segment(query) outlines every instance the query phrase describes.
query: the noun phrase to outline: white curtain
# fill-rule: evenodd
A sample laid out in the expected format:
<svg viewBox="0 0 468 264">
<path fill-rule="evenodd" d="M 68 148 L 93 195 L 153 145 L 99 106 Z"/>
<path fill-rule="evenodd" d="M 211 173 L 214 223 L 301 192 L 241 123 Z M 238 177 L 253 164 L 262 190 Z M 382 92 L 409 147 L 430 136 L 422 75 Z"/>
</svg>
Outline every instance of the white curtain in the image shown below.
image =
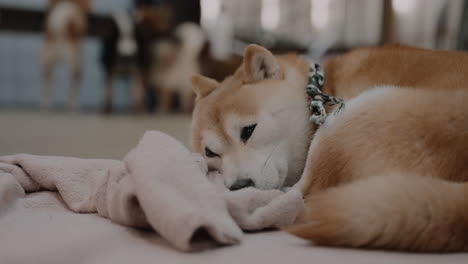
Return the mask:
<svg viewBox="0 0 468 264">
<path fill-rule="evenodd" d="M 406 44 L 414 45 L 428 48 L 455 49 L 463 10 L 464 0 L 393 0 L 392 4 L 393 10 L 393 40 Z"/>
<path fill-rule="evenodd" d="M 297 47 L 309 48 L 313 54 L 319 54 L 332 47 L 339 48 L 352 48 L 362 46 L 372 46 L 382 43 L 384 32 L 384 16 L 385 0 L 209 0 L 222 2 L 225 12 L 229 13 L 232 20 L 234 35 L 248 41 L 259 42 L 267 46 L 285 42 Z M 430 48 L 455 49 L 465 0 L 393 0 L 388 13 L 392 14 L 386 28 L 391 28 L 391 41 L 396 42 Z"/>
<path fill-rule="evenodd" d="M 342 38 L 339 43 L 342 46 L 347 47 L 366 46 L 375 45 L 379 43 L 381 39 L 383 24 L 383 18 L 384 4 L 383 0 L 350 0 L 352 1 L 340 0 L 345 6 L 345 18 L 342 30 L 343 31 Z"/>
</svg>

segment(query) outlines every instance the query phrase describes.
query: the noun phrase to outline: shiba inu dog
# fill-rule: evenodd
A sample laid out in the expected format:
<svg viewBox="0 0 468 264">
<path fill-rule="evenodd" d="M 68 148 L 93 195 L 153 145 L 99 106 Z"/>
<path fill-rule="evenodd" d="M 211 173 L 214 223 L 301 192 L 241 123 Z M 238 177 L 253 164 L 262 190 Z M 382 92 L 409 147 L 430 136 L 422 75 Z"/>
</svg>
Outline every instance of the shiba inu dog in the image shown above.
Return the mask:
<svg viewBox="0 0 468 264">
<path fill-rule="evenodd" d="M 159 110 L 163 112 L 169 112 L 171 108 L 172 94 L 179 93 L 181 109 L 185 112 L 190 112 L 193 107 L 193 101 L 194 95 L 191 86 L 191 76 L 201 72 L 201 67 L 199 59 L 200 53 L 206 41 L 202 29 L 197 25 L 189 21 L 178 26 L 175 30 L 174 34 L 179 43 L 173 45 L 162 42 L 158 47 L 158 57 L 161 61 L 155 68 L 154 81 L 159 90 L 160 96 L 160 105 Z"/>
<path fill-rule="evenodd" d="M 261 46 L 251 45 L 245 49 L 243 64 L 233 75 L 220 83 L 202 76 L 194 76 L 192 82 L 197 98 L 192 122 L 191 141 L 193 150 L 203 154 L 210 169 L 219 171 L 226 186 L 232 190 L 253 186 L 262 190 L 291 186 L 302 189 L 307 206 L 294 225 L 286 228 L 291 233 L 324 245 L 394 249 L 418 251 L 460 251 L 468 249 L 468 137 L 468 74 L 468 54 L 455 52 L 439 52 L 401 46 L 359 49 L 327 61 L 324 66 L 326 78 L 323 92 L 347 99 L 345 109 L 330 117 L 319 128 L 309 120 L 309 103 L 305 90 L 308 80 L 309 62 L 295 55 L 275 56 Z"/>
<path fill-rule="evenodd" d="M 45 36 L 44 45 L 41 54 L 41 58 L 42 76 L 44 81 L 40 104 L 40 108 L 47 109 L 51 108 L 52 94 L 53 70 L 55 65 L 62 60 L 66 62 L 70 69 L 70 88 L 67 105 L 68 110 L 78 110 L 79 106 L 79 88 L 82 76 L 82 41 L 85 36 L 87 29 L 87 16 L 90 11 L 91 5 L 90 0 L 49 0 L 49 4 L 45 26 Z"/>
<path fill-rule="evenodd" d="M 150 89 L 151 85 L 151 69 L 154 65 L 155 61 L 153 57 L 152 46 L 157 39 L 169 26 L 169 16 L 170 12 L 165 8 L 149 1 L 134 1 L 134 8 L 130 10 L 122 10 L 114 12 L 111 19 L 107 25 L 107 31 L 102 40 L 102 47 L 100 59 L 105 75 L 105 94 L 103 111 L 111 114 L 114 110 L 114 88 L 116 79 L 123 77 L 130 80 L 130 91 L 131 111 L 137 113 L 146 110 L 151 111 L 152 93 Z"/>
</svg>

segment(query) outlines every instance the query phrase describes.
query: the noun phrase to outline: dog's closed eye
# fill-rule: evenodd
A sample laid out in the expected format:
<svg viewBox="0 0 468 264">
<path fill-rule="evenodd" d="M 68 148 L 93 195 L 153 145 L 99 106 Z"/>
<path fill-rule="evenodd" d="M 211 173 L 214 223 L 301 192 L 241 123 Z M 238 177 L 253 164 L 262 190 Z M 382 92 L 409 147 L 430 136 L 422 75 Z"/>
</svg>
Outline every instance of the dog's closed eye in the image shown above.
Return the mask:
<svg viewBox="0 0 468 264">
<path fill-rule="evenodd" d="M 205 147 L 205 155 L 210 158 L 219 157 L 219 154 L 216 153 L 212 151 L 207 147 Z"/>
<path fill-rule="evenodd" d="M 247 142 L 252 135 L 257 125 L 258 124 L 254 124 L 242 128 L 241 135 L 241 139 L 243 142 Z"/>
</svg>

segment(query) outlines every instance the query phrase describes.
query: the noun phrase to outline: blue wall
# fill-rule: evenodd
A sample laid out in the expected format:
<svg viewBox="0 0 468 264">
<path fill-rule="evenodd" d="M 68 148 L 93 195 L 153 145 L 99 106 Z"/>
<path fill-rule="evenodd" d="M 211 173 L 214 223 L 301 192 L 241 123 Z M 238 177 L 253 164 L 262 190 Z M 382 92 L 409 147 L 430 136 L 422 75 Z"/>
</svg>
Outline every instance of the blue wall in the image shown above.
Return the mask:
<svg viewBox="0 0 468 264">
<path fill-rule="evenodd" d="M 40 65 L 39 59 L 42 42 L 42 34 L 35 33 L 13 32 L 0 31 L 0 107 L 5 106 L 34 107 L 38 105 L 41 86 Z M 84 43 L 84 72 L 80 99 L 82 107 L 95 110 L 99 108 L 103 98 L 103 76 L 99 62 L 100 42 L 95 38 L 85 38 Z M 66 64 L 59 64 L 55 70 L 54 101 L 54 105 L 63 105 L 67 97 L 68 87 L 68 72 Z M 98 13 L 108 13 L 116 9 L 128 7 L 131 0 L 99 0 L 94 2 L 94 10 Z M 0 0 L 0 5 L 5 5 L 24 8 L 43 9 L 47 0 Z M 127 108 L 129 93 L 126 82 L 116 82 L 115 93 L 117 108 Z"/>
<path fill-rule="evenodd" d="M 40 51 L 42 44 L 42 36 L 39 34 L 4 32 L 0 32 L 0 106 L 8 106 L 33 107 L 37 106 L 42 85 L 40 70 Z M 94 110 L 98 109 L 103 99 L 104 90 L 103 75 L 99 61 L 100 43 L 97 39 L 91 38 L 86 38 L 84 44 L 83 79 L 80 96 L 80 101 L 83 108 Z M 68 70 L 66 64 L 58 64 L 54 72 L 54 104 L 59 106 L 63 105 L 67 97 L 68 89 Z M 115 97 L 117 108 L 124 108 L 128 105 L 127 99 L 129 96 L 128 85 L 122 81 L 116 82 L 115 93 Z"/>
</svg>

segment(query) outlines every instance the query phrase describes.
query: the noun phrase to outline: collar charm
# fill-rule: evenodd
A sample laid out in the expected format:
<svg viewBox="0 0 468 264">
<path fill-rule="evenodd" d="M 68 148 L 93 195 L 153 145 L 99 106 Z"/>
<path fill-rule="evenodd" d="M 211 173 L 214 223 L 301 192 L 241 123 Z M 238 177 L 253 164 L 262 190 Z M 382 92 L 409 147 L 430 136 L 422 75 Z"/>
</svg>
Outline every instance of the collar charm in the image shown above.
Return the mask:
<svg viewBox="0 0 468 264">
<path fill-rule="evenodd" d="M 336 97 L 328 95 L 322 92 L 323 87 L 325 78 L 324 72 L 319 64 L 312 64 L 309 69 L 309 76 L 308 83 L 306 89 L 307 94 L 311 100 L 309 107 L 312 114 L 310 118 L 316 125 L 320 126 L 325 122 L 328 115 L 326 112 L 325 106 L 329 105 L 330 106 L 338 105 L 337 109 L 332 112 L 335 114 L 341 110 L 345 105 L 343 99 Z"/>
</svg>

